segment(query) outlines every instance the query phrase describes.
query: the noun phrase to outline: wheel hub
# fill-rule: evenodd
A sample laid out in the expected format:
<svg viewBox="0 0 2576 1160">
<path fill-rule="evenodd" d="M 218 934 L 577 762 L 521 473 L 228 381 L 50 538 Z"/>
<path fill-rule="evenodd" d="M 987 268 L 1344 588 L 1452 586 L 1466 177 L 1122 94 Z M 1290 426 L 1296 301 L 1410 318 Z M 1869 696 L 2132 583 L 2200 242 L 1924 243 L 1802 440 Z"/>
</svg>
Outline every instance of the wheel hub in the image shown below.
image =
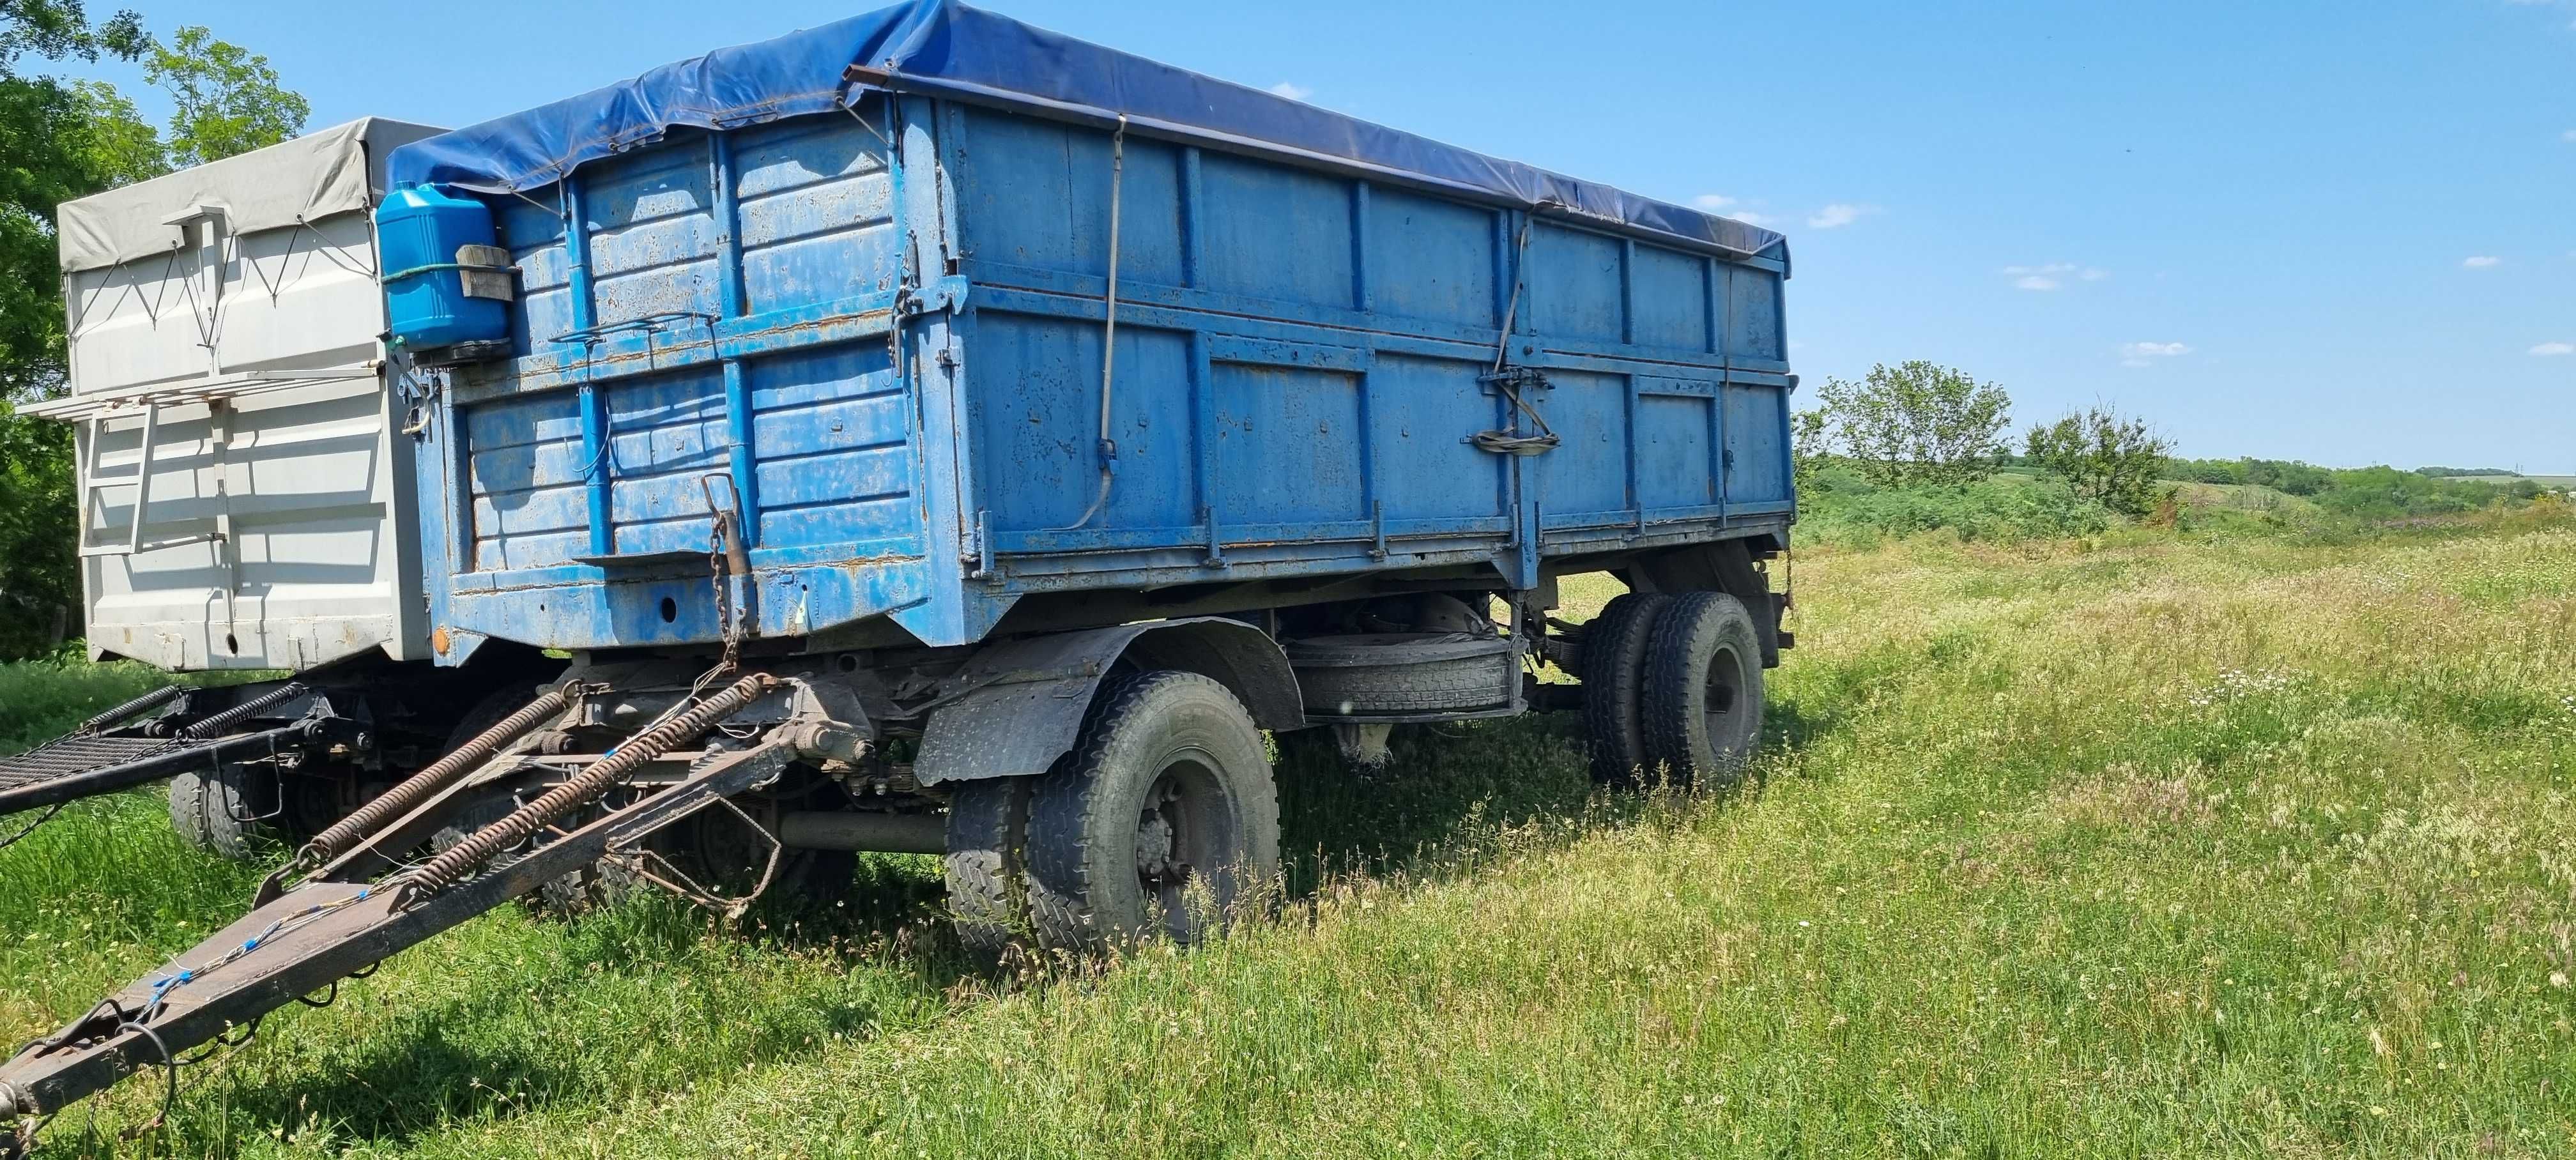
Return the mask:
<svg viewBox="0 0 2576 1160">
<path fill-rule="evenodd" d="M 1167 775 L 1156 783 L 1140 815 L 1135 834 L 1135 861 L 1140 880 L 1150 883 L 1166 882 L 1186 872 L 1187 866 L 1178 860 L 1179 834 L 1172 816 L 1180 805 L 1180 789 Z"/>
<path fill-rule="evenodd" d="M 1730 649 L 1721 649 L 1711 658 L 1705 684 L 1704 714 L 1713 738 L 1727 728 L 1728 719 L 1736 707 L 1741 676 L 1738 656 Z"/>
<path fill-rule="evenodd" d="M 1136 837 L 1136 857 L 1139 874 L 1147 879 L 1158 879 L 1170 873 L 1173 835 L 1170 825 L 1157 815 L 1149 815 L 1139 825 Z"/>
</svg>

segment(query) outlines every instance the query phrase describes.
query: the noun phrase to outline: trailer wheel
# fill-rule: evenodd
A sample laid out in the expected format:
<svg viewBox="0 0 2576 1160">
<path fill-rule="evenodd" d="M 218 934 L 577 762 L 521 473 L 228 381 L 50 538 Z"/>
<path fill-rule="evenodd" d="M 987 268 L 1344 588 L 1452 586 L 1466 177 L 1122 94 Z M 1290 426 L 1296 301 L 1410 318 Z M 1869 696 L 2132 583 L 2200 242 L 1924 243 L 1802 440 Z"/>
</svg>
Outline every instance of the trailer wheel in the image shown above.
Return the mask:
<svg viewBox="0 0 2576 1160">
<path fill-rule="evenodd" d="M 1188 945 L 1223 927 L 1231 912 L 1255 898 L 1277 872 L 1279 835 L 1276 790 L 1260 732 L 1243 706 L 1224 686 L 1202 675 L 1167 670 L 1146 673 L 1104 689 L 1072 753 L 1033 787 L 1026 842 L 1030 922 L 1045 945 L 1088 951 L 1160 935 Z"/>
<path fill-rule="evenodd" d="M 1643 685 L 1649 647 L 1657 623 L 1674 598 L 1665 594 L 1630 593 L 1617 596 L 1584 629 L 1582 655 L 1583 716 L 1592 773 L 1596 781 L 1611 784 L 1632 784 L 1655 763 L 1645 741 L 1643 719 Z"/>
<path fill-rule="evenodd" d="M 280 840 L 280 829 L 273 824 L 278 818 L 280 790 L 274 774 L 256 773 L 241 765 L 224 765 L 214 770 L 184 772 L 172 778 L 168 791 L 169 810 L 174 830 L 191 846 L 236 861 L 249 861 Z"/>
<path fill-rule="evenodd" d="M 1643 725 L 1648 752 L 1684 784 L 1731 777 L 1759 744 L 1764 713 L 1764 684 L 1759 633 L 1740 600 L 1726 593 L 1703 591 L 1680 595 L 1658 620 L 1648 651 L 1643 700 Z"/>
<path fill-rule="evenodd" d="M 1033 778 L 1008 777 L 970 781 L 957 785 L 950 796 L 946 826 L 945 878 L 952 922 L 965 949 L 979 956 L 997 956 L 1018 936 L 1028 930 L 1024 845 Z"/>
</svg>

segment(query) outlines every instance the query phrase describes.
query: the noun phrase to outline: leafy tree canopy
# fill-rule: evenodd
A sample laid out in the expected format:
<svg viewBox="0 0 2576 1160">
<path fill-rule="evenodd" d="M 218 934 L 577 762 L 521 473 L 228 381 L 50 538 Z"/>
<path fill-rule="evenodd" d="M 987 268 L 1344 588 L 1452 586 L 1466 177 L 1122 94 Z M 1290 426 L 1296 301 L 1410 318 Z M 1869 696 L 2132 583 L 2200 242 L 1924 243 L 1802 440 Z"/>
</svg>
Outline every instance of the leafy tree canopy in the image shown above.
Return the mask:
<svg viewBox="0 0 2576 1160">
<path fill-rule="evenodd" d="M 309 105 L 301 95 L 284 88 L 267 58 L 214 38 L 205 26 L 180 27 L 171 45 L 152 45 L 146 59 L 146 79 L 165 90 L 177 106 L 170 122 L 169 157 L 172 167 L 187 167 L 239 153 L 294 136 L 309 116 Z"/>
<path fill-rule="evenodd" d="M 1830 446 L 1846 456 L 1877 486 L 1967 483 L 1990 476 L 2009 450 L 1999 437 L 2009 419 L 2010 398 L 1997 384 L 1979 382 L 1965 372 L 1916 359 L 1895 366 L 1875 365 L 1860 382 L 1829 378 L 1818 394 L 1823 419 L 1807 421 L 1815 429 L 1804 432 L 1819 448 Z"/>
<path fill-rule="evenodd" d="M 150 41 L 136 12 L 120 10 L 103 23 L 92 24 L 81 0 L 0 0 L 0 77 L 14 76 L 21 57 L 32 56 L 46 59 L 95 61 L 103 54 L 126 60 L 136 59 Z"/>
</svg>

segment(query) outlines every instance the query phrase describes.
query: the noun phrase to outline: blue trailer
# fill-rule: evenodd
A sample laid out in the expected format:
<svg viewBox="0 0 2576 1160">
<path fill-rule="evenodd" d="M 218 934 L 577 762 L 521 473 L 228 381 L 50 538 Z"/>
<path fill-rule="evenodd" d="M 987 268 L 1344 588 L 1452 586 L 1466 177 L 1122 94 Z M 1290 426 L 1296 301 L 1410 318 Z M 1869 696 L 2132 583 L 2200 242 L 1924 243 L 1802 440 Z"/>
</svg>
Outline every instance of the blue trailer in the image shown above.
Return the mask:
<svg viewBox="0 0 2576 1160">
<path fill-rule="evenodd" d="M 454 668 L 570 654 L 561 684 L 505 688 L 465 745 L 306 845 L 240 929 L 312 913 L 315 932 L 156 988 L 149 979 L 50 1048 L 0 1069 L 0 1107 L 43 1112 L 151 1053 L 356 968 L 513 895 L 588 880 L 605 857 L 726 908 L 775 879 L 831 890 L 833 858 L 856 848 L 942 853 L 958 932 L 972 947 L 1200 937 L 1277 865 L 1277 808 L 1261 731 L 1329 737 L 1353 760 L 1380 760 L 1390 727 L 1562 707 L 1583 713 L 1599 777 L 1722 778 L 1760 738 L 1763 672 L 1790 643 L 1764 562 L 1787 550 L 1792 494 L 1779 234 L 1438 143 L 1047 32 L 946 0 L 924 0 L 655 70 L 626 83 L 400 147 L 378 221 L 396 370 L 415 457 L 434 662 Z M 1632 590 L 1582 627 L 1550 621 L 1558 577 L 1608 570 Z"/>
</svg>

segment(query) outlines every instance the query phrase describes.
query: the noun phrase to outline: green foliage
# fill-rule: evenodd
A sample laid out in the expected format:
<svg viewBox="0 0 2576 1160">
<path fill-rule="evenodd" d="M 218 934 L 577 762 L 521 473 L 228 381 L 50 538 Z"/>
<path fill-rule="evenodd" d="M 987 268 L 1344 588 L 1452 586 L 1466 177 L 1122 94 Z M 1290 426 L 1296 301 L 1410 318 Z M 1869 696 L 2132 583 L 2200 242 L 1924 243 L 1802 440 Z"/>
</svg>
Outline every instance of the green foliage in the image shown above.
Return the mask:
<svg viewBox="0 0 2576 1160">
<path fill-rule="evenodd" d="M 1832 444 L 1877 485 L 1970 483 L 1991 475 L 2008 450 L 1999 437 L 2008 419 L 2010 400 L 2000 386 L 1979 382 L 1958 370 L 1915 359 L 1893 367 L 1875 364 L 1860 383 L 1830 378 L 1818 393 Z"/>
<path fill-rule="evenodd" d="M 2114 515 L 2099 502 L 2080 496 L 2059 481 L 2000 476 L 1971 483 L 1879 487 L 1846 461 L 1821 462 L 1801 495 L 1799 540 L 1859 547 L 1945 528 L 1964 540 L 2014 541 L 2087 535 L 2106 530 Z"/>
<path fill-rule="evenodd" d="M 75 553 L 78 543 L 78 515 L 72 469 L 71 428 L 63 423 L 17 416 L 7 401 L 0 401 L 0 658 L 33 655 L 46 650 L 71 631 L 82 600 Z"/>
<path fill-rule="evenodd" d="M 127 61 L 137 58 L 149 41 L 137 13 L 120 9 L 103 24 L 91 24 L 81 0 L 0 0 L 0 77 L 14 76 L 18 60 L 30 55 L 46 59 L 95 61 L 103 54 Z"/>
<path fill-rule="evenodd" d="M 84 131 L 79 141 L 84 169 L 89 180 L 103 188 L 115 188 L 164 174 L 172 168 L 168 151 L 153 126 L 144 120 L 134 102 L 105 81 L 81 80 L 70 82 Z"/>
<path fill-rule="evenodd" d="M 171 682 L 172 677 L 146 665 L 130 662 L 92 664 L 83 659 L 77 643 L 51 654 L 20 662 L 0 663 L 0 754 L 14 754 L 62 734 L 90 715 Z M 0 835 L 13 828 L 0 819 Z"/>
<path fill-rule="evenodd" d="M 2066 416 L 2052 424 L 2034 424 L 2025 435 L 2025 453 L 2030 464 L 2065 481 L 2078 494 L 2128 516 L 2145 516 L 2164 494 L 2157 484 L 2170 442 L 2155 435 L 2143 419 L 2122 416 L 2099 405 Z"/>
<path fill-rule="evenodd" d="M 2539 482 L 2518 477 L 2451 479 L 2384 466 L 2336 470 L 2292 461 L 2248 459 L 2232 460 L 2170 460 L 2167 466 L 2168 477 L 2189 482 L 2262 486 L 2309 499 L 2328 515 L 2356 521 L 2375 522 L 2454 516 L 2503 504 L 2528 502 L 2547 489 Z"/>
<path fill-rule="evenodd" d="M 216 39 L 205 26 L 188 26 L 178 29 L 173 45 L 153 45 L 146 61 L 146 78 L 169 93 L 175 105 L 168 148 L 173 165 L 184 167 L 219 159 L 293 137 L 309 116 L 309 105 L 302 96 L 279 85 L 279 76 L 266 57 Z"/>
<path fill-rule="evenodd" d="M 2312 496 L 2332 485 L 2332 470 L 2296 461 L 2257 459 L 2251 457 L 2233 460 L 2201 459 L 2171 459 L 2167 466 L 2167 478 L 2190 482 L 2268 487 L 2293 496 Z"/>
<path fill-rule="evenodd" d="M 2459 477 L 2515 477 L 2521 473 L 2509 469 L 2493 468 L 2460 468 L 2440 466 L 2426 466 L 2415 468 L 2415 473 L 2436 478 Z"/>
<path fill-rule="evenodd" d="M 1829 411 L 1821 408 L 1792 411 L 1790 415 L 1791 453 L 1793 473 L 1793 487 L 1803 495 L 1813 483 L 1816 471 L 1829 456 L 1830 418 Z"/>
</svg>

